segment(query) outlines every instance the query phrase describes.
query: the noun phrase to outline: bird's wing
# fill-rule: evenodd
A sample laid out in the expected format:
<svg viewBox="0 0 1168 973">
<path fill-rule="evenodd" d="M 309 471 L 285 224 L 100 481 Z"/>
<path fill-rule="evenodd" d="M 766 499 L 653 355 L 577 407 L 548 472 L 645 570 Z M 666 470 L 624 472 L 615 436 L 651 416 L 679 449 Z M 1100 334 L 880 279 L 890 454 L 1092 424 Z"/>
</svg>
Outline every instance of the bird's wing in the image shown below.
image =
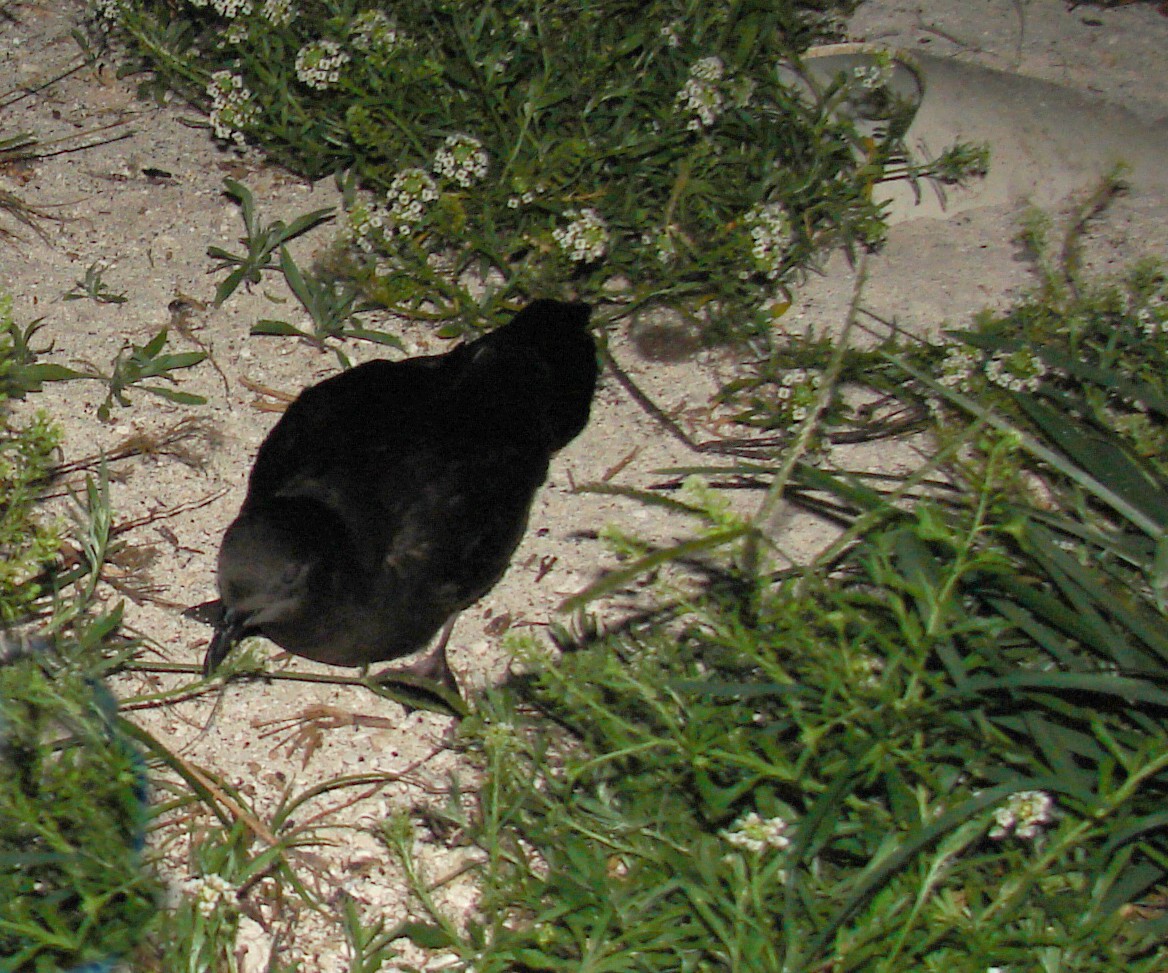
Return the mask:
<svg viewBox="0 0 1168 973">
<path fill-rule="evenodd" d="M 440 365 L 438 356 L 397 361 L 379 360 L 360 365 L 309 388 L 295 400 L 260 446 L 249 480 L 248 503 L 254 503 L 282 492 L 291 479 L 325 473 L 348 462 L 348 458 L 379 445 L 390 446 L 407 437 L 432 408 Z"/>
</svg>

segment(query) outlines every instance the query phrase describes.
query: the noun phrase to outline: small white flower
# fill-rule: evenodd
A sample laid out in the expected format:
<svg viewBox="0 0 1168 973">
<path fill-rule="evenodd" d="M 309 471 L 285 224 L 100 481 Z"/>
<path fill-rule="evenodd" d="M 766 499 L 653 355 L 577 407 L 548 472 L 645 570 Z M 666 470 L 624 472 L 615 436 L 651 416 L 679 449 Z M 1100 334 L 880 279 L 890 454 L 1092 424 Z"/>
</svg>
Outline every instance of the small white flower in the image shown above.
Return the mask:
<svg viewBox="0 0 1168 973">
<path fill-rule="evenodd" d="M 292 9 L 292 0 L 265 0 L 261 9 L 262 16 L 273 26 L 284 26 L 291 22 L 296 15 L 296 11 Z"/>
<path fill-rule="evenodd" d="M 790 845 L 790 840 L 785 834 L 789 824 L 781 817 L 764 819 L 756 812 L 752 811 L 737 820 L 731 828 L 721 832 L 722 837 L 730 844 L 758 853 L 769 847 L 782 851 Z"/>
<path fill-rule="evenodd" d="M 383 235 L 387 217 L 385 208 L 368 201 L 358 201 L 347 211 L 348 236 L 359 249 L 371 254 L 376 250 L 379 238 Z"/>
<path fill-rule="evenodd" d="M 210 121 L 216 138 L 233 141 L 238 144 L 243 144 L 245 140 L 242 130 L 255 119 L 259 109 L 241 76 L 228 71 L 216 71 L 212 75 L 206 92 L 211 99 Z"/>
<path fill-rule="evenodd" d="M 853 78 L 863 89 L 874 90 L 882 88 L 888 84 L 892 77 L 892 63 L 884 64 L 879 63 L 868 67 L 857 66 L 853 71 Z"/>
<path fill-rule="evenodd" d="M 573 262 L 584 263 L 591 262 L 599 259 L 606 253 L 610 237 L 608 228 L 602 216 L 590 207 L 579 210 L 567 210 L 566 215 L 572 219 L 567 226 L 554 229 L 552 235 L 561 249 Z"/>
<path fill-rule="evenodd" d="M 459 134 L 447 137 L 442 148 L 436 154 L 433 168 L 438 175 L 451 180 L 461 187 L 466 188 L 483 179 L 487 173 L 489 157 L 481 142 L 472 136 Z"/>
<path fill-rule="evenodd" d="M 229 26 L 222 36 L 223 41 L 226 45 L 237 46 L 246 41 L 248 34 L 248 26 L 246 21 L 236 21 Z"/>
<path fill-rule="evenodd" d="M 1032 392 L 1037 390 L 1047 369 L 1044 363 L 1028 349 L 1020 349 L 1014 352 L 997 352 L 985 363 L 984 370 L 987 378 L 994 384 L 1012 391 L 1021 392 Z"/>
<path fill-rule="evenodd" d="M 217 873 L 191 879 L 185 883 L 185 890 L 194 898 L 197 911 L 205 918 L 210 918 L 220 906 L 228 903 L 235 896 L 235 887 Z"/>
<path fill-rule="evenodd" d="M 679 48 L 681 43 L 678 31 L 678 24 L 676 22 L 664 25 L 660 29 L 659 34 L 665 41 L 668 47 L 675 49 Z"/>
<path fill-rule="evenodd" d="M 1168 330 L 1168 285 L 1161 285 L 1157 291 L 1148 297 L 1140 299 L 1129 298 L 1129 311 L 1135 319 L 1137 325 L 1146 336 L 1153 337 Z"/>
<path fill-rule="evenodd" d="M 682 110 L 694 114 L 685 127 L 692 131 L 698 131 L 710 127 L 721 113 L 724 99 L 718 85 L 725 72 L 723 61 L 718 56 L 708 56 L 695 62 L 691 67 L 688 79 L 676 96 L 675 101 Z"/>
<path fill-rule="evenodd" d="M 691 67 L 690 74 L 691 78 L 708 82 L 716 82 L 722 78 L 725 70 L 723 61 L 718 56 L 710 56 L 697 60 Z"/>
<path fill-rule="evenodd" d="M 744 222 L 748 226 L 752 242 L 751 255 L 756 269 L 772 280 L 778 278 L 792 235 L 790 221 L 783 206 L 779 203 L 758 204 L 744 216 Z"/>
<path fill-rule="evenodd" d="M 252 0 L 211 0 L 211 4 L 220 15 L 227 19 L 234 19 L 239 16 L 245 16 L 251 13 L 253 8 L 252 4 Z"/>
<path fill-rule="evenodd" d="M 883 659 L 866 651 L 861 649 L 851 661 L 851 669 L 858 677 L 860 686 L 866 689 L 876 689 L 880 683 L 880 678 L 886 666 Z"/>
<path fill-rule="evenodd" d="M 128 8 L 128 0 L 95 0 L 94 4 L 94 8 L 100 17 L 111 23 L 115 23 L 119 21 Z"/>
<path fill-rule="evenodd" d="M 298 79 L 307 86 L 319 90 L 324 90 L 336 84 L 339 80 L 341 68 L 350 61 L 350 55 L 335 42 L 330 40 L 318 40 L 302 47 L 295 58 L 295 69 Z"/>
<path fill-rule="evenodd" d="M 381 10 L 368 10 L 362 12 L 354 19 L 350 28 L 349 38 L 353 47 L 362 51 L 388 52 L 399 46 L 402 39 L 401 33 L 391 19 Z"/>
<path fill-rule="evenodd" d="M 402 170 L 396 174 L 387 193 L 388 215 L 398 235 L 409 235 L 426 216 L 427 204 L 436 201 L 439 197 L 438 187 L 432 176 L 421 168 L 413 167 Z"/>
<path fill-rule="evenodd" d="M 779 381 L 776 395 L 779 411 L 795 424 L 804 421 L 817 400 L 824 375 L 819 371 L 801 368 L 787 370 Z"/>
<path fill-rule="evenodd" d="M 950 344 L 940 365 L 939 383 L 947 387 L 969 392 L 971 380 L 981 366 L 981 355 L 975 350 L 962 344 Z"/>
<path fill-rule="evenodd" d="M 1054 802 L 1050 795 L 1043 791 L 1020 791 L 1011 795 L 1003 806 L 994 811 L 995 826 L 989 831 L 989 837 L 1000 840 L 1011 834 L 1025 840 L 1032 840 L 1038 836 L 1042 828 L 1054 820 Z"/>
</svg>

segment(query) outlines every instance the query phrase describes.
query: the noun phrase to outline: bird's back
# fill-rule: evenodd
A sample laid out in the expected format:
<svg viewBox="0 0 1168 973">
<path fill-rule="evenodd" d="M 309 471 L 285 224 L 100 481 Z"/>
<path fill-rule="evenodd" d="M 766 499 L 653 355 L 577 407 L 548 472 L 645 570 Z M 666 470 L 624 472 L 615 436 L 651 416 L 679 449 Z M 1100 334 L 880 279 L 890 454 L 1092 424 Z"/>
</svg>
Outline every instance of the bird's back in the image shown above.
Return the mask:
<svg viewBox="0 0 1168 973">
<path fill-rule="evenodd" d="M 553 454 L 572 440 L 586 425 L 597 377 L 596 345 L 587 329 L 589 306 L 542 300 L 525 307 L 507 324 L 446 354 L 363 364 L 306 389 L 292 404 L 260 448 L 250 477 L 248 503 L 284 492 L 289 482 L 361 465 L 374 468 L 380 463 L 389 469 L 404 456 L 420 453 L 496 450 L 503 446 Z"/>
</svg>

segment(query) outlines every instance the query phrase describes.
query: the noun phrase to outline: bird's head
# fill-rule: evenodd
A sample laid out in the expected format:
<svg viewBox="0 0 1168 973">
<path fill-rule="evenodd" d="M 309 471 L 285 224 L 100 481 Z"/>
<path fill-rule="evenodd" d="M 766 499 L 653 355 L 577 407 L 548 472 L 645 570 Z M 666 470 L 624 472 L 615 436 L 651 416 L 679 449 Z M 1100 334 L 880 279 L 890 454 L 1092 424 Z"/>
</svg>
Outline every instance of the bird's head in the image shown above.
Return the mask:
<svg viewBox="0 0 1168 973">
<path fill-rule="evenodd" d="M 205 658 L 204 673 L 210 675 L 240 638 L 252 634 L 310 623 L 317 610 L 315 603 L 330 590 L 331 574 L 343 557 L 344 529 L 340 521 L 318 502 L 296 498 L 278 498 L 274 501 L 243 511 L 226 532 L 219 556 L 218 581 L 223 613 Z"/>
</svg>

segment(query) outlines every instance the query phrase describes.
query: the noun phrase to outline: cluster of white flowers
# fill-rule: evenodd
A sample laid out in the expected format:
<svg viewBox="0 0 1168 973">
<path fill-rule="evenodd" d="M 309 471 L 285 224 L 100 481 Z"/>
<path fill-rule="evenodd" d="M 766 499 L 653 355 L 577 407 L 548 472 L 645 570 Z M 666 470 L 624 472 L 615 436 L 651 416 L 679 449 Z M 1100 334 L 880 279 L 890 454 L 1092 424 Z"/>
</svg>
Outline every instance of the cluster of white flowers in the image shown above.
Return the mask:
<svg viewBox="0 0 1168 973">
<path fill-rule="evenodd" d="M 400 32 L 392 20 L 381 10 L 368 10 L 360 13 L 351 23 L 349 39 L 354 48 L 363 51 L 387 52 L 397 47 L 402 39 Z"/>
<path fill-rule="evenodd" d="M 227 19 L 233 19 L 251 14 L 253 7 L 252 0 L 211 0 L 212 7 L 222 16 Z"/>
<path fill-rule="evenodd" d="M 387 213 L 384 207 L 366 200 L 353 203 L 346 214 L 349 239 L 360 249 L 367 253 L 373 253 L 383 236 L 387 219 Z"/>
<path fill-rule="evenodd" d="M 436 154 L 433 165 L 434 172 L 439 176 L 451 180 L 461 187 L 466 188 L 483 179 L 487 173 L 489 157 L 480 140 L 468 135 L 458 134 L 447 137 L 443 145 Z"/>
<path fill-rule="evenodd" d="M 790 839 L 784 834 L 789 825 L 781 816 L 763 820 L 757 812 L 752 811 L 737 820 L 731 828 L 721 832 L 722 837 L 731 844 L 754 852 L 762 852 L 768 847 L 780 850 L 787 848 L 790 844 Z"/>
<path fill-rule="evenodd" d="M 1033 392 L 1038 389 L 1047 371 L 1045 364 L 1032 352 L 1025 348 L 1012 352 L 997 351 L 985 364 L 984 369 L 987 378 L 994 384 L 1012 391 L 1021 392 Z"/>
<path fill-rule="evenodd" d="M 212 874 L 191 879 L 185 883 L 185 890 L 194 898 L 197 910 L 204 918 L 210 918 L 221 905 L 230 901 L 235 896 L 235 889 L 228 881 L 218 874 Z"/>
<path fill-rule="evenodd" d="M 437 200 L 439 196 L 437 183 L 425 170 L 412 166 L 397 173 L 392 181 L 387 194 L 388 214 L 397 234 L 408 235 L 422 221 L 425 215 L 427 204 Z"/>
<path fill-rule="evenodd" d="M 695 62 L 691 67 L 688 79 L 676 96 L 676 103 L 686 112 L 692 113 L 693 117 L 687 123 L 687 130 L 698 131 L 710 127 L 722 111 L 724 100 L 719 84 L 725 72 L 725 66 L 718 56 L 708 56 Z"/>
<path fill-rule="evenodd" d="M 586 208 L 578 210 L 569 210 L 565 213 L 571 220 L 567 226 L 553 229 L 553 237 L 561 249 L 573 262 L 586 263 L 600 259 L 607 251 L 610 235 L 607 225 L 602 216 L 593 209 Z"/>
<path fill-rule="evenodd" d="M 356 246 L 368 253 L 373 253 L 387 233 L 405 236 L 412 234 L 423 221 L 429 204 L 439 199 L 440 191 L 435 175 L 465 188 L 484 178 L 488 169 L 489 157 L 481 142 L 472 136 L 459 134 L 447 138 L 437 152 L 433 164 L 433 174 L 420 167 L 411 167 L 399 171 L 392 180 L 383 206 L 367 201 L 359 201 L 350 208 L 347 215 L 349 237 Z M 523 198 L 526 203 L 534 198 L 533 194 L 525 193 Z"/>
<path fill-rule="evenodd" d="M 126 11 L 128 4 L 128 0 L 95 0 L 93 6 L 100 18 L 111 23 L 115 23 L 119 21 L 122 15 Z"/>
<path fill-rule="evenodd" d="M 242 145 L 245 140 L 242 130 L 255 119 L 258 109 L 251 92 L 247 89 L 241 76 L 227 71 L 216 71 L 212 75 L 206 92 L 212 101 L 210 120 L 215 136 L 220 139 L 229 140 Z"/>
<path fill-rule="evenodd" d="M 1138 302 L 1132 301 L 1129 309 L 1142 332 L 1149 338 L 1168 331 L 1168 284 L 1149 298 Z"/>
<path fill-rule="evenodd" d="M 995 825 L 988 834 L 993 839 L 1000 840 L 1011 834 L 1021 839 L 1032 840 L 1042 831 L 1044 825 L 1051 823 L 1054 818 L 1054 802 L 1050 795 L 1043 791 L 1020 791 L 1011 795 L 1005 804 L 994 812 Z"/>
<path fill-rule="evenodd" d="M 261 13 L 265 20 L 273 26 L 284 26 L 291 22 L 298 13 L 292 6 L 292 0 L 264 0 Z"/>
<path fill-rule="evenodd" d="M 859 685 L 866 689 L 876 689 L 880 684 L 880 678 L 885 668 L 885 663 L 883 659 L 863 649 L 858 649 L 855 655 L 848 659 L 849 670 L 857 676 Z"/>
<path fill-rule="evenodd" d="M 295 63 L 296 75 L 301 82 L 314 89 L 324 90 L 336 84 L 340 76 L 340 70 L 350 59 L 350 55 L 336 42 L 329 40 L 318 40 L 302 47 L 296 56 Z"/>
<path fill-rule="evenodd" d="M 230 24 L 225 32 L 221 35 L 223 44 L 229 46 L 237 46 L 241 45 L 246 41 L 249 31 L 248 21 L 241 19 Z"/>
<path fill-rule="evenodd" d="M 791 224 L 784 207 L 779 203 L 758 204 L 746 214 L 744 220 L 749 229 L 752 242 L 751 253 L 756 269 L 772 280 L 777 278 L 782 266 L 783 259 L 791 239 Z"/>
<path fill-rule="evenodd" d="M 713 83 L 719 81 L 725 73 L 725 67 L 720 57 L 711 55 L 700 59 L 691 66 L 690 75 L 692 79 Z"/>
<path fill-rule="evenodd" d="M 807 417 L 809 408 L 814 402 L 822 382 L 822 372 L 801 368 L 796 368 L 786 372 L 780 380 L 777 397 L 786 409 L 792 422 L 801 422 Z"/>
<path fill-rule="evenodd" d="M 853 79 L 863 88 L 869 90 L 875 90 L 885 87 L 892 79 L 892 63 L 878 63 L 866 68 L 858 65 L 853 71 Z"/>
<path fill-rule="evenodd" d="M 947 349 L 945 357 L 940 364 L 939 383 L 947 387 L 962 390 L 969 390 L 971 380 L 981 366 L 981 355 L 974 349 L 962 344 L 951 344 Z"/>
</svg>

